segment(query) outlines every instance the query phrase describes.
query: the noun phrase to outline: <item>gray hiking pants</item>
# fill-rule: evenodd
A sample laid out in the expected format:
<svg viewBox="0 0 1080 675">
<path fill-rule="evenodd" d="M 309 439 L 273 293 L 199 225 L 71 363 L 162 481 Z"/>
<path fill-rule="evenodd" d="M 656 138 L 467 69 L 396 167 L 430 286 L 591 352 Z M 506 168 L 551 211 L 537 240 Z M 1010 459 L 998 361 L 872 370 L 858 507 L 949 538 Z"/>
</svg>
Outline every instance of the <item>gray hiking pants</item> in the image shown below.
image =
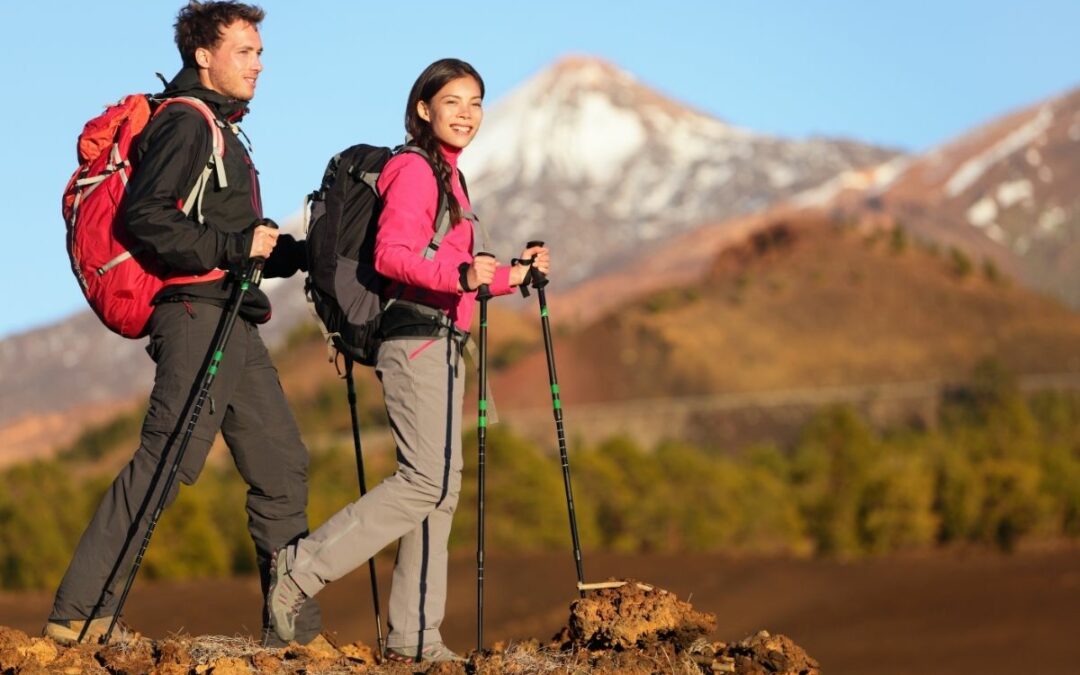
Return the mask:
<svg viewBox="0 0 1080 675">
<path fill-rule="evenodd" d="M 201 378 L 212 340 L 222 316 L 222 309 L 209 304 L 172 302 L 158 306 L 151 317 L 148 352 L 156 363 L 155 380 L 141 434 L 141 446 L 108 489 L 81 539 L 55 597 L 50 621 L 86 619 L 100 599 L 99 617 L 114 615 L 127 576 L 160 496 L 187 421 L 186 406 L 197 378 Z M 190 486 L 200 473 L 219 428 L 248 487 L 246 506 L 249 532 L 254 541 L 264 594 L 268 588 L 270 555 L 307 532 L 307 453 L 266 349 L 254 324 L 237 319 L 218 372 L 178 472 L 179 481 Z M 318 605 L 311 599 L 297 620 L 297 642 L 308 642 L 322 630 Z M 273 632 L 266 630 L 268 613 L 263 605 L 263 636 L 268 644 L 280 644 Z M 168 504 L 174 500 L 180 489 L 177 481 L 169 493 Z M 111 587 L 103 594 L 103 588 L 111 579 Z"/>
<path fill-rule="evenodd" d="M 447 576 L 447 543 L 461 485 L 461 414 L 463 395 L 463 371 L 458 345 L 448 339 L 409 338 L 385 341 L 380 348 L 376 369 L 383 386 L 385 402 L 397 448 L 398 471 L 357 501 L 350 504 L 289 550 L 289 574 L 309 597 L 368 560 L 384 547 L 400 538 L 390 597 L 388 647 L 396 648 L 429 645 L 442 641 L 439 630 L 445 611 Z"/>
</svg>

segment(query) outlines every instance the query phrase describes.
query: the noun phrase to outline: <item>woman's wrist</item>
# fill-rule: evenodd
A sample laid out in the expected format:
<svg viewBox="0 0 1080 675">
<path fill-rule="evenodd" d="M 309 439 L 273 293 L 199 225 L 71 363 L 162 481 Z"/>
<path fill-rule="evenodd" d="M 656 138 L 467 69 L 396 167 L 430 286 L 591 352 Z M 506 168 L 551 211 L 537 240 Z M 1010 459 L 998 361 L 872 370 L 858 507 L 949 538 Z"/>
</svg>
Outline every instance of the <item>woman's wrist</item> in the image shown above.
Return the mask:
<svg viewBox="0 0 1080 675">
<path fill-rule="evenodd" d="M 458 266 L 459 276 L 458 280 L 462 291 L 465 293 L 474 291 L 477 289 L 470 287 L 468 275 L 471 268 L 470 263 L 462 263 Z"/>
<path fill-rule="evenodd" d="M 520 263 L 515 260 L 510 271 L 509 284 L 512 287 L 520 286 L 524 281 L 528 273 L 529 267 Z"/>
</svg>

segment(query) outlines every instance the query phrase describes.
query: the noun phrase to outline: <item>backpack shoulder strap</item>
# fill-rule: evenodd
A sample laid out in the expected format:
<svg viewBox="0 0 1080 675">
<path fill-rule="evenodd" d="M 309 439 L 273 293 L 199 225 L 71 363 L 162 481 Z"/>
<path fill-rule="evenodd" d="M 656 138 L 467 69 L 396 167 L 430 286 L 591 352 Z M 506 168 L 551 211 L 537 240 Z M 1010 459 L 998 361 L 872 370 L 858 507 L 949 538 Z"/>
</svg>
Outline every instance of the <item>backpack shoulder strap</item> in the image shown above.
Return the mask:
<svg viewBox="0 0 1080 675">
<path fill-rule="evenodd" d="M 409 152 L 420 155 L 426 160 L 434 175 L 438 194 L 438 203 L 433 226 L 435 233 L 424 250 L 423 257 L 428 260 L 433 260 L 445 236 L 451 228 L 448 200 L 442 185 L 438 178 L 437 173 L 429 155 L 424 149 L 414 145 L 407 144 L 399 147 L 395 152 Z"/>
<path fill-rule="evenodd" d="M 475 228 L 479 229 L 484 249 L 490 249 L 490 239 L 486 228 L 474 211 L 470 210 L 463 213 L 463 217 L 472 222 Z M 471 197 L 469 194 L 468 186 L 464 174 L 459 170 L 458 175 L 463 190 L 467 198 L 471 201 Z"/>
<path fill-rule="evenodd" d="M 209 184 L 211 175 L 214 175 L 220 188 L 228 187 L 223 159 L 225 151 L 224 137 L 221 129 L 223 124 L 203 101 L 197 98 L 184 96 L 164 99 L 153 113 L 155 117 L 171 104 L 183 104 L 196 110 L 204 117 L 211 131 L 212 149 L 210 158 L 189 194 L 182 202 L 182 211 L 189 216 L 194 209 L 198 222 L 203 223 L 204 219 L 201 208 L 205 192 Z"/>
<path fill-rule="evenodd" d="M 458 174 L 459 179 L 462 188 L 466 196 L 471 202 L 471 197 L 469 193 L 467 182 L 463 173 L 459 169 Z"/>
</svg>

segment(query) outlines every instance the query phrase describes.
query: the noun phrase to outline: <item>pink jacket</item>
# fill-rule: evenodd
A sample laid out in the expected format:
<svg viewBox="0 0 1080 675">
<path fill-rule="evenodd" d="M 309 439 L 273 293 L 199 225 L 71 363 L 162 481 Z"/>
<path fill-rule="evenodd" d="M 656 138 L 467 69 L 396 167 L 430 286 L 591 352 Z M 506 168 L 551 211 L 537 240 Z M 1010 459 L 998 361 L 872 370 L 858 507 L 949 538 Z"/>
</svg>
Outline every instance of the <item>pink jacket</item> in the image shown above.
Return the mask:
<svg viewBox="0 0 1080 675">
<path fill-rule="evenodd" d="M 438 189 L 432 170 L 424 158 L 414 153 L 401 153 L 391 159 L 385 166 L 378 182 L 379 191 L 383 199 L 383 209 L 379 218 L 374 255 L 376 270 L 391 281 L 384 293 L 384 297 L 396 297 L 400 289 L 402 298 L 440 309 L 447 313 L 462 330 L 469 330 L 475 305 L 475 292 L 462 293 L 458 289 L 459 265 L 473 261 L 474 232 L 472 223 L 465 218 L 453 225 L 444 238 L 433 260 L 424 259 L 423 252 L 433 235 Z M 454 193 L 465 212 L 472 207 L 460 184 L 457 166 L 460 149 L 443 148 L 443 153 L 453 169 L 451 182 Z M 493 295 L 504 295 L 513 291 L 509 284 L 510 266 L 505 265 L 498 268 L 490 288 Z"/>
</svg>

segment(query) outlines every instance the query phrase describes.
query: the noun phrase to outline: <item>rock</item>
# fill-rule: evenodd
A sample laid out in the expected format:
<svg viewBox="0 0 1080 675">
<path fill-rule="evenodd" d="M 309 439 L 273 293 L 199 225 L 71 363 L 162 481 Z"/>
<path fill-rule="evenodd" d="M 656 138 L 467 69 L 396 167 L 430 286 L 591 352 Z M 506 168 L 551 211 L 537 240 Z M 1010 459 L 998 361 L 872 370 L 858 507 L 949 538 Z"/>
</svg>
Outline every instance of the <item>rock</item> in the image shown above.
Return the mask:
<svg viewBox="0 0 1080 675">
<path fill-rule="evenodd" d="M 808 656 L 804 650 L 784 635 L 773 636 L 766 631 L 762 631 L 753 636 L 723 649 L 722 658 L 732 659 L 735 665 L 735 672 L 741 675 L 820 675 L 820 667 L 816 660 Z"/>
<path fill-rule="evenodd" d="M 310 645 L 300 645 L 292 644 L 284 651 L 285 660 L 292 661 L 296 660 L 305 662 L 309 665 L 308 669 L 315 672 L 331 669 L 334 665 L 345 662 L 340 652 L 326 644 L 326 646 L 318 645 L 314 641 Z"/>
<path fill-rule="evenodd" d="M 0 627 L 0 672 L 16 671 L 27 659 L 24 649 L 30 645 L 31 639 L 21 631 L 5 627 Z"/>
<path fill-rule="evenodd" d="M 51 639 L 43 638 L 32 638 L 30 644 L 20 649 L 26 657 L 29 662 L 38 664 L 44 666 L 48 665 L 55 661 L 59 655 L 59 651 L 56 645 Z"/>
<path fill-rule="evenodd" d="M 576 601 L 571 605 L 570 634 L 575 644 L 596 648 L 629 648 L 659 641 L 671 641 L 678 649 L 684 649 L 715 628 L 715 615 L 697 611 L 688 603 L 679 600 L 670 592 L 628 579 L 624 584 L 613 588 L 601 588 L 591 592 L 584 598 Z"/>
<path fill-rule="evenodd" d="M 466 675 L 466 671 L 465 664 L 460 662 L 445 662 L 432 665 L 424 671 L 425 675 Z"/>
<path fill-rule="evenodd" d="M 193 667 L 194 660 L 191 654 L 190 640 L 185 639 L 168 639 L 158 644 L 158 652 L 157 667 L 152 675 L 186 675 Z"/>
<path fill-rule="evenodd" d="M 208 671 L 208 675 L 249 675 L 253 672 L 252 668 L 247 659 L 236 657 L 223 657 L 212 662 Z"/>
<path fill-rule="evenodd" d="M 58 658 L 49 665 L 50 672 L 63 673 L 67 675 L 104 675 L 108 672 L 96 661 L 95 654 L 98 648 L 94 645 L 84 645 L 76 647 L 70 647 L 59 650 Z"/>
<path fill-rule="evenodd" d="M 342 655 L 353 661 L 357 661 L 365 664 L 372 665 L 376 663 L 376 654 L 373 648 L 360 642 L 345 645 L 339 650 Z"/>
<path fill-rule="evenodd" d="M 252 663 L 256 671 L 260 673 L 270 674 L 282 672 L 284 668 L 282 659 L 272 653 L 266 652 L 259 652 L 252 656 Z"/>
<path fill-rule="evenodd" d="M 115 675 L 144 675 L 152 671 L 155 665 L 153 643 L 145 639 L 132 643 L 116 644 L 101 648 L 98 652 L 98 659 L 106 669 Z"/>
<path fill-rule="evenodd" d="M 340 657 L 341 653 L 324 635 L 320 634 L 305 646 L 309 653 L 320 657 L 336 659 Z"/>
</svg>

